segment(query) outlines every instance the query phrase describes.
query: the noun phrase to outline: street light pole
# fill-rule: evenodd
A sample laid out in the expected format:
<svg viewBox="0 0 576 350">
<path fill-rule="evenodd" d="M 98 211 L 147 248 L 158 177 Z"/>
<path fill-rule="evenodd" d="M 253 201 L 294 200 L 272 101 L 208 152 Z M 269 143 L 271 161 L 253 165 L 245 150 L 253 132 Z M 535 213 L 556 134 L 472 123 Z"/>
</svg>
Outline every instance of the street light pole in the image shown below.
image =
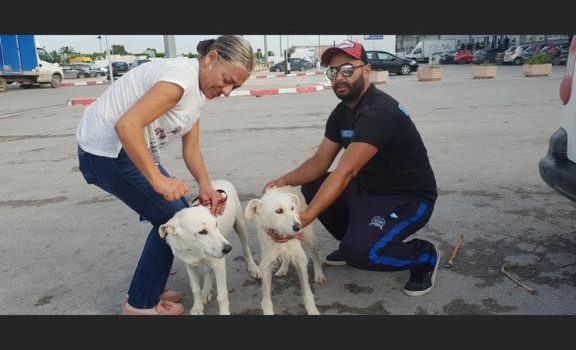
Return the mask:
<svg viewBox="0 0 576 350">
<path fill-rule="evenodd" d="M 100 55 L 102 53 L 102 49 L 101 40 L 102 39 L 101 35 L 98 35 L 97 37 L 99 41 L 99 51 Z"/>
</svg>

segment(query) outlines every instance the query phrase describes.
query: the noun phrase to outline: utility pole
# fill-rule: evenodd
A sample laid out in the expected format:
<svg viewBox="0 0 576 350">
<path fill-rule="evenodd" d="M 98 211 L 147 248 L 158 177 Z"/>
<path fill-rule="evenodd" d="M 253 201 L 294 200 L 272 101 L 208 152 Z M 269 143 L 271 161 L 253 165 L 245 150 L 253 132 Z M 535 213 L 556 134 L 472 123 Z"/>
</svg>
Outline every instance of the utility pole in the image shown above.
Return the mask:
<svg viewBox="0 0 576 350">
<path fill-rule="evenodd" d="M 164 57 L 167 58 L 173 58 L 177 57 L 176 52 L 175 36 L 173 35 L 165 35 L 163 36 L 164 40 L 164 46 L 165 50 Z"/>
<path fill-rule="evenodd" d="M 110 80 L 110 84 L 111 84 L 115 81 L 114 80 L 111 61 L 111 53 L 108 40 L 108 36 L 106 34 L 105 39 L 107 51 L 108 69 L 109 76 Z"/>
<path fill-rule="evenodd" d="M 289 74 L 290 72 L 290 52 L 289 39 L 289 35 L 286 35 L 287 44 L 285 45 L 287 46 L 286 51 L 287 52 L 286 57 L 286 73 Z"/>
<path fill-rule="evenodd" d="M 282 42 L 282 35 L 279 35 L 280 49 L 280 55 L 283 55 Z"/>
<path fill-rule="evenodd" d="M 317 70 L 320 70 L 320 64 L 321 66 L 320 57 L 321 57 L 320 52 L 321 48 L 320 35 L 318 35 L 318 48 L 317 57 L 316 66 Z"/>
<path fill-rule="evenodd" d="M 268 36 L 264 35 L 264 52 L 265 50 L 264 56 L 266 64 L 266 68 L 268 65 L 268 50 L 267 41 L 267 37 Z"/>
</svg>

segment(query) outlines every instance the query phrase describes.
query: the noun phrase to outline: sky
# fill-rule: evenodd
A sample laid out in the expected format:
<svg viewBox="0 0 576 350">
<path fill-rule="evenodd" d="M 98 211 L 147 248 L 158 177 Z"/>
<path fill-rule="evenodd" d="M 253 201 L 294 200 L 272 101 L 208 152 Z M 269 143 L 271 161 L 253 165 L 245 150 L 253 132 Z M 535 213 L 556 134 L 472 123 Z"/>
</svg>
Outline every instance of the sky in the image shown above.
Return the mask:
<svg viewBox="0 0 576 350">
<path fill-rule="evenodd" d="M 163 35 L 110 35 L 106 36 L 102 35 L 102 39 L 98 40 L 98 34 L 92 35 L 36 35 L 36 39 L 41 45 L 45 46 L 48 51 L 57 50 L 65 46 L 69 46 L 82 53 L 104 52 L 106 49 L 106 43 L 105 39 L 107 36 L 109 45 L 124 45 L 126 51 L 134 53 L 140 53 L 144 51 L 148 48 L 154 48 L 159 52 L 164 52 L 164 42 Z M 340 42 L 346 39 L 349 35 L 275 35 L 266 35 L 267 46 L 269 51 L 273 51 L 277 57 L 280 55 L 280 44 L 283 50 L 289 46 L 302 45 L 308 45 L 317 46 L 320 41 L 320 45 L 332 45 Z M 219 35 L 175 35 L 177 56 L 189 52 L 196 53 L 196 45 L 200 40 L 215 38 Z M 255 52 L 259 47 L 264 53 L 264 39 L 265 35 L 246 35 L 244 36 L 252 45 Z"/>
</svg>

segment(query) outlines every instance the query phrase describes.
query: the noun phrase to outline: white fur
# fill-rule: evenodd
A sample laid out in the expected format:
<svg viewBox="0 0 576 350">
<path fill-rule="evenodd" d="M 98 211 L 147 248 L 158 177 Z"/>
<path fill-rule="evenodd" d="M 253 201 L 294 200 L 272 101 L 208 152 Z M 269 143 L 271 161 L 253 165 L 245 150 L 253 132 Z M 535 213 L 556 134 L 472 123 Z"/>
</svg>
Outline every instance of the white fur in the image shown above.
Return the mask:
<svg viewBox="0 0 576 350">
<path fill-rule="evenodd" d="M 233 230 L 238 234 L 243 250 L 244 257 L 250 274 L 257 279 L 261 277 L 260 269 L 254 261 L 247 240 L 247 230 L 242 214 L 242 207 L 236 191 L 230 182 L 223 180 L 216 180 L 212 182 L 213 188 L 224 190 L 228 196 L 224 212 L 221 216 L 214 217 L 206 207 L 200 206 L 182 209 L 178 212 L 165 224 L 160 226 L 159 233 L 167 242 L 170 246 L 174 255 L 185 263 L 189 277 L 191 289 L 194 297 L 194 304 L 189 314 L 200 315 L 204 313 L 204 305 L 212 298 L 212 277 L 210 269 L 214 272 L 216 284 L 220 315 L 230 315 L 226 273 L 226 263 L 224 257 L 231 247 L 225 237 Z M 204 273 L 204 283 L 201 291 L 200 278 Z"/>
<path fill-rule="evenodd" d="M 303 299 L 306 310 L 309 315 L 319 315 L 309 283 L 307 267 L 308 259 L 303 249 L 303 245 L 312 258 L 316 283 L 324 283 L 326 279 L 323 273 L 320 258 L 314 247 L 314 232 L 312 223 L 301 230 L 303 235 L 302 240 L 292 239 L 284 243 L 276 243 L 266 232 L 271 229 L 287 237 L 294 237 L 300 231 L 299 211 L 306 206 L 305 200 L 300 192 L 291 187 L 273 188 L 266 191 L 260 199 L 253 199 L 249 201 L 245 210 L 245 218 L 255 220 L 261 252 L 260 269 L 262 273 L 262 309 L 265 316 L 274 314 L 271 298 L 271 281 L 272 267 L 278 259 L 283 263 L 274 275 L 282 276 L 287 274 L 291 262 L 297 270 L 302 290 Z"/>
</svg>

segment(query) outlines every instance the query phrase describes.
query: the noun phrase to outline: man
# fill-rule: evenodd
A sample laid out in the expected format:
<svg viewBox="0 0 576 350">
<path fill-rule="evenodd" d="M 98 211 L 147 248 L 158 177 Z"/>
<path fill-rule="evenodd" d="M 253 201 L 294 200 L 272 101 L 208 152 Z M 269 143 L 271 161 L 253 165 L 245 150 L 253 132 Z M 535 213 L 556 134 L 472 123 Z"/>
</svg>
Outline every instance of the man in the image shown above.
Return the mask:
<svg viewBox="0 0 576 350">
<path fill-rule="evenodd" d="M 393 98 L 377 88 L 369 82 L 371 70 L 365 51 L 360 43 L 347 40 L 338 46 L 327 49 L 321 57 L 322 63 L 328 67 L 326 74 L 336 95 L 342 102 L 336 106 L 327 120 L 324 137 L 315 154 L 294 170 L 266 184 L 265 188 L 290 185 L 301 187 L 309 207 L 299 215 L 304 227 L 317 218 L 340 243 L 339 248 L 327 256 L 325 263 L 333 265 L 348 265 L 365 270 L 386 271 L 410 270 L 410 277 L 403 290 L 409 296 L 419 296 L 428 293 L 434 286 L 435 276 L 439 263 L 439 255 L 434 245 L 426 240 L 419 239 L 405 240 L 425 225 L 431 216 L 437 196 L 436 182 L 423 142 L 407 111 Z M 332 173 L 327 171 L 342 148 L 346 149 Z"/>
</svg>

